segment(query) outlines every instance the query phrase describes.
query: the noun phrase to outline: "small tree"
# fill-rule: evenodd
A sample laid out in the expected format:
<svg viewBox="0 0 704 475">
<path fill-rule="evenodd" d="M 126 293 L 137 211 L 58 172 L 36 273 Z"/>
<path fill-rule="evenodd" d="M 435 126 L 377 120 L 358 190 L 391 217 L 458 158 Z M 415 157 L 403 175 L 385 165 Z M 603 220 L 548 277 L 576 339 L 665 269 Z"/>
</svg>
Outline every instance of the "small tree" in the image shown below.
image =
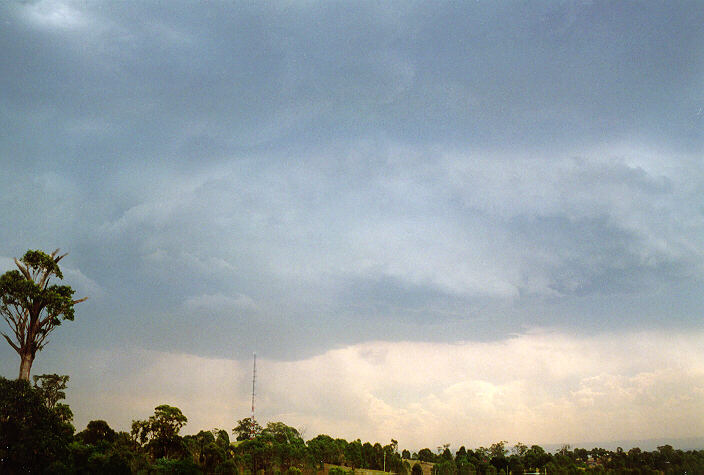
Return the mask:
<svg viewBox="0 0 704 475">
<path fill-rule="evenodd" d="M 60 416 L 64 422 L 70 423 L 73 419 L 73 414 L 70 408 L 67 404 L 60 403 L 59 401 L 66 398 L 65 390 L 69 379 L 69 375 L 47 374 L 33 376 L 34 383 L 34 387 L 44 399 L 44 403 L 48 409 L 52 410 Z"/>
<path fill-rule="evenodd" d="M 40 391 L 44 398 L 46 406 L 50 409 L 54 409 L 58 403 L 59 400 L 67 398 L 64 391 L 66 389 L 69 378 L 69 375 L 47 374 L 33 376 L 34 387 Z"/>
<path fill-rule="evenodd" d="M 2 334 L 7 341 L 20 356 L 19 379 L 29 381 L 30 370 L 36 355 L 47 343 L 46 339 L 50 332 L 64 320 L 74 320 L 74 305 L 87 299 L 73 300 L 74 289 L 66 285 L 49 285 L 52 278 L 64 279 L 58 263 L 66 254 L 58 256 L 58 249 L 49 255 L 41 251 L 35 250 L 28 250 L 21 259 L 14 260 L 18 270 L 11 270 L 0 276 L 0 313 L 11 328 L 13 335 Z"/>
</svg>

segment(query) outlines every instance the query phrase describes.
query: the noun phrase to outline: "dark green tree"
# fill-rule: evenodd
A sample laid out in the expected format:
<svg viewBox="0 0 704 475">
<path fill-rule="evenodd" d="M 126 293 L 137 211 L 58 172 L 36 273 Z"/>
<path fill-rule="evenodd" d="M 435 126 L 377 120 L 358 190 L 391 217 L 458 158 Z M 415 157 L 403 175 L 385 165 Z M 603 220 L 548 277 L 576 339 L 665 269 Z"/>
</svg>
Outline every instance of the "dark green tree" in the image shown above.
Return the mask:
<svg viewBox="0 0 704 475">
<path fill-rule="evenodd" d="M 546 453 L 544 449 L 537 445 L 532 445 L 525 453 L 523 459 L 523 463 L 526 468 L 535 469 L 539 469 L 545 466 L 551 459 L 550 454 Z"/>
<path fill-rule="evenodd" d="M 284 472 L 292 466 L 301 465 L 306 455 L 306 446 L 298 430 L 281 422 L 269 422 L 263 430 L 260 435 L 264 440 L 268 447 L 271 461 L 272 464 L 278 467 L 279 471 Z"/>
<path fill-rule="evenodd" d="M 373 468 L 374 464 L 374 450 L 372 444 L 368 442 L 363 443 L 361 448 L 362 458 L 363 462 L 362 463 L 361 468 Z"/>
<path fill-rule="evenodd" d="M 455 458 L 456 460 L 460 458 L 461 457 L 467 457 L 467 452 L 465 447 L 464 445 L 460 447 L 460 448 L 455 454 Z"/>
<path fill-rule="evenodd" d="M 353 468 L 362 468 L 364 461 L 362 449 L 362 444 L 360 439 L 356 439 L 348 444 L 345 448 L 344 453 L 345 459 L 347 464 Z"/>
<path fill-rule="evenodd" d="M 132 435 L 134 439 L 142 445 L 147 447 L 155 459 L 162 458 L 168 458 L 174 455 L 180 455 L 183 450 L 182 439 L 178 434 L 180 430 L 187 422 L 187 418 L 183 414 L 179 408 L 167 405 L 160 405 L 155 408 L 155 414 L 148 419 L 141 421 L 137 420 L 132 422 Z"/>
<path fill-rule="evenodd" d="M 471 463 L 470 459 L 470 455 L 471 451 L 469 453 L 466 449 L 465 446 L 461 446 L 459 450 L 455 453 L 455 461 L 458 471 L 458 475 L 467 475 L 475 473 L 475 466 Z"/>
<path fill-rule="evenodd" d="M 86 429 L 77 434 L 76 437 L 85 444 L 96 445 L 102 442 L 113 443 L 116 437 L 115 431 L 110 427 L 106 421 L 102 420 L 93 420 L 88 423 Z"/>
<path fill-rule="evenodd" d="M 60 400 L 66 397 L 64 390 L 66 389 L 69 378 L 68 375 L 46 374 L 33 376 L 34 386 L 43 396 L 45 403 L 49 409 L 53 409 Z"/>
<path fill-rule="evenodd" d="M 520 455 L 510 455 L 508 462 L 508 468 L 509 472 L 513 475 L 522 475 L 524 472 L 524 467 Z"/>
<path fill-rule="evenodd" d="M 519 457 L 523 457 L 529 448 L 524 444 L 520 442 L 517 442 L 512 448 L 511 450 L 512 454 L 516 455 Z"/>
<path fill-rule="evenodd" d="M 214 429 L 211 431 L 216 438 L 215 443 L 224 450 L 228 450 L 230 445 L 230 441 L 229 436 L 226 430 L 219 429 Z"/>
<path fill-rule="evenodd" d="M 305 468 L 307 461 L 307 452 L 305 444 L 298 430 L 281 422 L 271 422 L 252 438 L 245 439 L 233 445 L 232 449 L 236 464 L 242 469 L 255 473 L 262 470 L 268 473 L 275 472 L 286 473 L 292 468 L 297 469 Z M 241 426 L 246 427 L 248 421 L 245 420 Z"/>
<path fill-rule="evenodd" d="M 215 437 L 212 431 L 201 430 L 195 435 L 188 435 L 184 437 L 184 441 L 188 447 L 195 461 L 203 467 L 206 463 L 206 447 L 215 444 Z"/>
<path fill-rule="evenodd" d="M 491 457 L 505 457 L 508 452 L 506 448 L 507 441 L 501 441 L 491 445 L 489 449 L 489 453 Z"/>
<path fill-rule="evenodd" d="M 43 473 L 51 466 L 63 465 L 67 460 L 69 446 L 73 435 L 73 426 L 63 421 L 60 415 L 48 407 L 41 393 L 24 380 L 8 380 L 0 377 L 0 473 Z"/>
<path fill-rule="evenodd" d="M 454 462 L 454 461 L 446 459 L 441 457 L 438 462 L 433 467 L 433 475 L 457 475 L 457 467 Z"/>
<path fill-rule="evenodd" d="M 391 439 L 391 443 L 383 447 L 384 454 L 385 458 L 385 470 L 391 472 L 399 474 L 404 472 L 405 468 L 403 464 L 401 456 L 398 452 L 398 443 L 395 439 Z"/>
<path fill-rule="evenodd" d="M 336 465 L 340 465 L 344 457 L 344 452 L 341 451 L 339 446 L 333 438 L 328 435 L 321 434 L 307 442 L 308 450 L 310 455 L 315 462 L 321 466 L 325 463 Z"/>
<path fill-rule="evenodd" d="M 34 383 L 34 387 L 44 399 L 44 404 L 60 416 L 64 422 L 71 423 L 73 419 L 73 414 L 68 405 L 58 402 L 66 397 L 65 392 L 69 378 L 69 375 L 46 374 L 33 376 Z"/>
<path fill-rule="evenodd" d="M 227 459 L 227 453 L 219 446 L 214 441 L 205 446 L 202 453 L 203 457 L 202 469 L 203 469 L 205 473 L 213 473 L 216 467 L 218 466 Z"/>
<path fill-rule="evenodd" d="M 181 459 L 159 458 L 156 462 L 148 471 L 149 474 L 170 475 L 199 475 L 202 473 L 198 466 L 190 459 Z"/>
<path fill-rule="evenodd" d="M 220 475 L 235 475 L 239 473 L 235 461 L 232 459 L 227 459 L 216 467 L 215 474 Z"/>
<path fill-rule="evenodd" d="M 434 462 L 436 461 L 436 457 L 434 453 L 428 448 L 422 448 L 418 453 L 418 460 L 426 462 Z"/>
<path fill-rule="evenodd" d="M 574 453 L 575 458 L 578 462 L 582 463 L 586 463 L 588 459 L 588 452 L 586 449 L 582 448 L 575 448 Z"/>
<path fill-rule="evenodd" d="M 74 305 L 87 299 L 73 300 L 74 291 L 70 286 L 50 284 L 53 278 L 64 279 L 58 263 L 66 254 L 58 255 L 58 249 L 49 255 L 41 251 L 35 250 L 28 250 L 21 259 L 14 260 L 18 269 L 9 271 L 0 276 L 0 312 L 12 331 L 12 337 L 2 332 L 3 336 L 20 357 L 19 379 L 29 380 L 31 368 L 36 355 L 46 344 L 48 335 L 65 320 L 74 320 Z"/>
<path fill-rule="evenodd" d="M 335 443 L 337 447 L 338 455 L 338 465 L 349 465 L 349 461 L 348 461 L 346 456 L 347 450 L 349 444 L 346 439 L 340 438 L 336 438 Z"/>
<path fill-rule="evenodd" d="M 379 442 L 376 442 L 372 447 L 372 462 L 371 468 L 377 470 L 382 470 L 384 466 L 384 453 L 383 448 Z"/>
<path fill-rule="evenodd" d="M 444 449 L 442 453 L 440 456 L 442 459 L 452 461 L 453 459 L 453 457 L 451 452 L 449 449 L 449 444 L 448 446 L 444 446 Z"/>
</svg>

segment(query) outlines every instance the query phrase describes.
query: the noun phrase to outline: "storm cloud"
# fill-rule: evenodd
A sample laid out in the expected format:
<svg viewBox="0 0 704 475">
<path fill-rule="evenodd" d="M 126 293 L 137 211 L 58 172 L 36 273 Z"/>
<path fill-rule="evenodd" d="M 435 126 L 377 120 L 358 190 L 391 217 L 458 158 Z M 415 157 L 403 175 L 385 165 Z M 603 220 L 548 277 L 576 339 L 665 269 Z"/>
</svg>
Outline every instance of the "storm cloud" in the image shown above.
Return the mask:
<svg viewBox="0 0 704 475">
<path fill-rule="evenodd" d="M 576 339 L 623 337 L 628 346 L 640 332 L 662 335 L 702 332 L 704 260 L 704 136 L 704 6 L 700 3 L 496 2 L 123 2 L 39 0 L 0 5 L 0 211 L 0 271 L 29 248 L 70 251 L 64 262 L 66 281 L 89 299 L 78 308 L 76 321 L 58 329 L 34 370 L 73 375 L 81 366 L 70 354 L 114 354 L 115 374 L 124 375 L 125 351 L 142 354 L 151 368 L 162 354 L 243 365 L 254 350 L 278 367 L 314 361 L 319 365 L 359 348 L 380 349 L 417 344 L 443 361 L 453 359 L 452 344 L 498 345 L 545 331 Z M 601 373 L 589 366 L 576 381 L 552 394 L 565 406 L 588 400 L 597 389 L 579 384 L 630 385 L 641 372 Z M 443 381 L 449 393 L 485 394 L 468 374 Z M 391 397 L 384 404 L 412 412 L 413 404 L 441 417 L 426 393 L 410 402 Z M 526 421 L 514 431 L 539 442 L 564 436 L 557 428 L 528 430 L 534 423 Z M 0 349 L 3 375 L 15 375 L 15 354 L 7 347 Z M 112 405 L 109 387 L 104 392 L 106 411 L 126 419 L 129 404 Z M 678 368 L 682 389 L 701 376 L 701 368 Z M 339 422 L 350 438 L 367 423 Z M 694 406 L 670 401 L 683 421 Z M 318 408 L 362 404 L 357 400 L 318 403 Z M 314 408 L 298 408 L 297 421 L 314 418 Z M 421 375 L 435 367 L 430 357 L 419 360 Z M 667 436 L 691 436 L 690 430 L 678 425 Z M 242 406 L 232 418 L 247 416 L 241 395 L 231 402 Z M 92 418 L 79 406 L 73 408 L 81 424 Z M 674 368 L 660 363 L 655 370 L 666 376 Z M 594 428 L 594 437 L 607 437 L 608 429 Z M 272 402 L 269 415 L 287 413 Z M 319 426 L 333 432 L 333 416 Z"/>
</svg>

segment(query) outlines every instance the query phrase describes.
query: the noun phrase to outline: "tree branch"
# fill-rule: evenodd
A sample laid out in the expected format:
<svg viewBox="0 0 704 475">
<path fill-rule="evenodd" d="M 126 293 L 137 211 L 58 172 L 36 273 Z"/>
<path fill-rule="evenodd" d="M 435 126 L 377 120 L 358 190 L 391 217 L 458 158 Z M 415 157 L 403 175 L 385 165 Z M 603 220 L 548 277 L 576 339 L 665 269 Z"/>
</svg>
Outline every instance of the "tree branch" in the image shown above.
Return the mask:
<svg viewBox="0 0 704 475">
<path fill-rule="evenodd" d="M 57 257 L 55 257 L 57 253 L 58 255 L 59 250 L 60 249 L 56 249 L 51 255 L 55 262 L 57 263 L 66 256 L 68 255 L 68 252 L 64 254 Z"/>
<path fill-rule="evenodd" d="M 31 280 L 31 275 L 29 272 L 28 267 L 23 265 L 17 258 L 13 258 L 16 265 L 22 274 L 24 275 L 26 279 Z"/>
</svg>

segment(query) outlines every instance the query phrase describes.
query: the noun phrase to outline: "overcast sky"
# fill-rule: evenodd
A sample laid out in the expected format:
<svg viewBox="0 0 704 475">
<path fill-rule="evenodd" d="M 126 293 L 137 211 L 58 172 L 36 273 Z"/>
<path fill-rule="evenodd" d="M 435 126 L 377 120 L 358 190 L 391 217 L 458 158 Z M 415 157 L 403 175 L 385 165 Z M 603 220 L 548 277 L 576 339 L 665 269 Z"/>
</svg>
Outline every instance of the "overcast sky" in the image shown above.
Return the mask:
<svg viewBox="0 0 704 475">
<path fill-rule="evenodd" d="M 259 356 L 258 418 L 305 428 L 307 439 L 320 433 L 387 443 L 392 437 L 408 448 L 489 444 L 498 440 L 550 443 L 704 435 L 704 4 L 700 2 L 313 2 L 38 0 L 0 3 L 0 271 L 30 248 L 69 251 L 63 263 L 65 281 L 90 299 L 76 308 L 76 321 L 59 327 L 32 372 L 70 374 L 69 398 L 79 430 L 98 417 L 123 430 L 162 403 L 178 405 L 190 419 L 187 432 L 225 426 L 249 415 L 252 351 Z M 8 345 L 2 345 L 0 372 L 15 378 L 20 360 Z"/>
</svg>

